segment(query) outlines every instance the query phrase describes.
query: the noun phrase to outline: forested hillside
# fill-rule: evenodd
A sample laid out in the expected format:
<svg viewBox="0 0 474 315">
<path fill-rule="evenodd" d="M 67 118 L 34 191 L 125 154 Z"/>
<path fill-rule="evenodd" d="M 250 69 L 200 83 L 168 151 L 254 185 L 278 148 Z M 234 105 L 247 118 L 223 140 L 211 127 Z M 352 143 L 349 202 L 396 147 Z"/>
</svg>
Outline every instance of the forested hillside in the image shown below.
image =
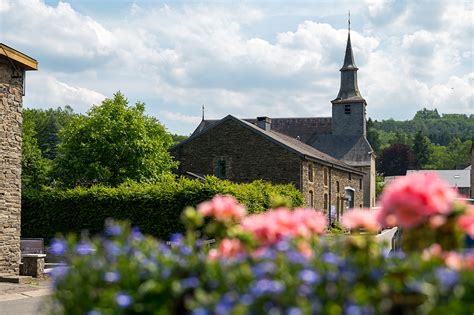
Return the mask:
<svg viewBox="0 0 474 315">
<path fill-rule="evenodd" d="M 368 139 L 378 156 L 378 172 L 384 175 L 404 175 L 407 169 L 453 169 L 466 167 L 469 163 L 469 156 L 474 135 L 474 114 L 469 115 L 459 114 L 439 114 L 437 110 L 424 109 L 417 112 L 413 119 L 404 121 L 397 121 L 392 119 L 379 121 L 368 119 Z"/>
</svg>

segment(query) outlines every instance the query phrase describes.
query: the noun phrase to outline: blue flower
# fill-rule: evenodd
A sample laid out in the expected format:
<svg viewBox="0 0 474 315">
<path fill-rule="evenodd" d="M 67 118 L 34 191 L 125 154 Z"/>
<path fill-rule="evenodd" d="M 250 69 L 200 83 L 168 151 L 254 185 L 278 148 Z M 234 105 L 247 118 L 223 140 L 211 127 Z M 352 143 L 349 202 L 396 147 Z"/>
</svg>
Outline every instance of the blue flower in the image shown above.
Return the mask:
<svg viewBox="0 0 474 315">
<path fill-rule="evenodd" d="M 65 253 L 67 249 L 67 245 L 65 241 L 60 239 L 54 239 L 49 249 L 50 253 L 57 256 L 63 256 Z"/>
<path fill-rule="evenodd" d="M 132 297 L 130 295 L 123 293 L 120 292 L 116 294 L 115 300 L 117 304 L 120 308 L 127 308 L 133 301 Z"/>
<path fill-rule="evenodd" d="M 76 246 L 76 253 L 79 255 L 83 256 L 88 255 L 94 252 L 94 249 L 90 243 L 82 241 L 77 245 Z"/>
<path fill-rule="evenodd" d="M 325 263 L 333 265 L 337 265 L 341 262 L 341 258 L 337 255 L 333 253 L 329 252 L 325 253 L 324 253 L 322 258 Z"/>
<path fill-rule="evenodd" d="M 94 310 L 87 312 L 86 315 L 101 315 L 102 313 L 98 311 Z"/>
<path fill-rule="evenodd" d="M 284 291 L 285 287 L 280 281 L 271 280 L 265 279 L 261 279 L 254 283 L 251 288 L 251 292 L 257 296 L 259 296 L 267 294 L 278 294 Z"/>
<path fill-rule="evenodd" d="M 193 310 L 192 309 L 191 315 L 206 315 L 210 314 L 209 311 L 202 307 L 198 307 L 200 308 L 197 308 Z"/>
<path fill-rule="evenodd" d="M 458 283 L 459 277 L 459 276 L 458 272 L 451 270 L 447 268 L 438 268 L 435 272 L 436 277 L 440 284 L 445 288 L 451 288 Z"/>
<path fill-rule="evenodd" d="M 290 249 L 290 245 L 288 241 L 286 240 L 283 240 L 279 241 L 276 245 L 277 250 L 280 251 L 288 251 Z"/>
<path fill-rule="evenodd" d="M 308 269 L 304 269 L 299 272 L 299 276 L 302 281 L 309 284 L 313 284 L 318 282 L 320 281 L 320 277 L 315 271 Z"/>
<path fill-rule="evenodd" d="M 195 288 L 199 286 L 199 279 L 195 277 L 188 277 L 190 278 L 186 278 L 180 281 L 181 285 L 184 289 L 191 288 Z"/>
<path fill-rule="evenodd" d="M 109 256 L 114 257 L 118 256 L 120 254 L 121 250 L 118 245 L 111 241 L 107 240 L 106 239 L 103 244 L 106 252 Z"/>
<path fill-rule="evenodd" d="M 251 305 L 253 303 L 254 299 L 252 295 L 248 294 L 243 294 L 240 298 L 240 303 L 244 305 Z"/>
<path fill-rule="evenodd" d="M 344 315 L 362 315 L 363 313 L 363 309 L 361 307 L 354 304 L 349 304 L 345 309 Z"/>
<path fill-rule="evenodd" d="M 293 250 L 289 250 L 287 254 L 287 257 L 290 262 L 296 264 L 303 264 L 307 262 L 308 260 L 304 255 L 299 252 Z"/>
<path fill-rule="evenodd" d="M 64 266 L 60 266 L 58 267 L 52 268 L 51 273 L 53 279 L 58 280 L 65 276 L 67 274 L 69 267 Z"/>
<path fill-rule="evenodd" d="M 171 245 L 178 245 L 182 243 L 184 238 L 182 234 L 180 233 L 173 233 L 170 237 L 170 238 Z"/>
<path fill-rule="evenodd" d="M 191 254 L 192 253 L 192 249 L 188 246 L 184 245 L 180 247 L 180 252 L 183 256 L 187 256 Z"/>
<path fill-rule="evenodd" d="M 302 313 L 301 309 L 297 307 L 292 307 L 288 309 L 287 314 L 288 315 L 301 315 Z"/>
<path fill-rule="evenodd" d="M 131 236 L 132 240 L 143 240 L 144 238 L 143 234 L 141 232 L 138 227 L 133 227 L 131 230 Z"/>
<path fill-rule="evenodd" d="M 263 263 L 256 264 L 256 265 L 252 267 L 252 271 L 257 278 L 263 277 L 264 276 L 275 271 L 276 268 L 274 263 L 270 262 L 261 262 Z"/>
<path fill-rule="evenodd" d="M 106 272 L 104 276 L 104 280 L 111 283 L 114 283 L 120 280 L 120 274 L 117 272 Z"/>
</svg>

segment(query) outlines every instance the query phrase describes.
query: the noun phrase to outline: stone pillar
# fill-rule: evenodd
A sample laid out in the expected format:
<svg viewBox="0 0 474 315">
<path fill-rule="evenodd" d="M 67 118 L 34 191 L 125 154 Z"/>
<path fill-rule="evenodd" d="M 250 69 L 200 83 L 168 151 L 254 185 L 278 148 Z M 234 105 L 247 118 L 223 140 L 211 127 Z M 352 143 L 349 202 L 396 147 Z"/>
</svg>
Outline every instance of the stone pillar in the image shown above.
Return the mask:
<svg viewBox="0 0 474 315">
<path fill-rule="evenodd" d="M 22 101 L 25 70 L 36 70 L 37 62 L 33 59 L 5 45 L 0 43 L 0 273 L 17 275 L 19 272 L 20 260 L 21 206 L 21 166 L 22 118 Z"/>
</svg>

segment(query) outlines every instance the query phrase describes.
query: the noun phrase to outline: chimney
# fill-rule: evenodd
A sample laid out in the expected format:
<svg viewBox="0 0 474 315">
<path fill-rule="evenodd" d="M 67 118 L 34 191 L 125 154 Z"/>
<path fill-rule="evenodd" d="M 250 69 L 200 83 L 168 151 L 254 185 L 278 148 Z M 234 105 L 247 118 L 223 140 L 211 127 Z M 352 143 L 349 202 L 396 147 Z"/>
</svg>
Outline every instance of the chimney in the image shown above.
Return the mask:
<svg viewBox="0 0 474 315">
<path fill-rule="evenodd" d="M 270 118 L 266 116 L 261 116 L 263 117 L 257 117 L 257 126 L 264 130 L 271 130 L 271 118 Z"/>
</svg>

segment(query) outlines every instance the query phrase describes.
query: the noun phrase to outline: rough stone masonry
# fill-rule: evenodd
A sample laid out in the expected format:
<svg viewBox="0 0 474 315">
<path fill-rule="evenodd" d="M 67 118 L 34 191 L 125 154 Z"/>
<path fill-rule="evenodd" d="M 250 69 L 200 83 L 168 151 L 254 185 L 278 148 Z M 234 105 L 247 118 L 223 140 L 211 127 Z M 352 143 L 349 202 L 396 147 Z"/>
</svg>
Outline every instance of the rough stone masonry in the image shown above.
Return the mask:
<svg viewBox="0 0 474 315">
<path fill-rule="evenodd" d="M 37 61 L 5 45 L 0 43 L 0 273 L 7 274 L 18 274 L 20 263 L 21 203 L 21 154 L 22 132 L 22 98 L 23 94 L 25 70 L 37 70 Z"/>
</svg>

